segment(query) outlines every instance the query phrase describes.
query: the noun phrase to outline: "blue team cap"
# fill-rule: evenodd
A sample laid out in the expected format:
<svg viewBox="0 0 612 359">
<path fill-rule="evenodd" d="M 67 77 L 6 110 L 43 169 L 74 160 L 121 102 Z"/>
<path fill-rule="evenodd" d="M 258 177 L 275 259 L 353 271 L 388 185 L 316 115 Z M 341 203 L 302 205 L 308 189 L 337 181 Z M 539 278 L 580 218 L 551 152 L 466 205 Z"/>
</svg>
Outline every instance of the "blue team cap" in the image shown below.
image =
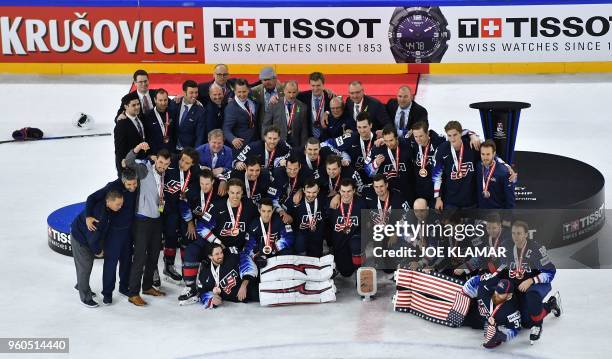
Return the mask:
<svg viewBox="0 0 612 359">
<path fill-rule="evenodd" d="M 514 291 L 514 287 L 512 283 L 507 279 L 501 279 L 498 283 L 495 289 L 496 292 L 500 294 L 506 294 L 511 293 Z"/>
</svg>

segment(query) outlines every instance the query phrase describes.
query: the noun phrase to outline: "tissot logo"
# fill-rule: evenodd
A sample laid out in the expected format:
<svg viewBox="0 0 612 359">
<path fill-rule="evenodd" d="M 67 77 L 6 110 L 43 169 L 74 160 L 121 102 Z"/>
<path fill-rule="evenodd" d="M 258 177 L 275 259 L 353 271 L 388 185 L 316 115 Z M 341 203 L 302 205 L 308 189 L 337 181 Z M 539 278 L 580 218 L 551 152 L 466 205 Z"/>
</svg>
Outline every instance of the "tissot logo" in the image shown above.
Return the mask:
<svg viewBox="0 0 612 359">
<path fill-rule="evenodd" d="M 510 36 L 516 38 L 526 37 L 535 38 L 541 37 L 552 38 L 560 36 L 564 36 L 572 38 L 586 35 L 594 37 L 601 37 L 607 35 L 612 27 L 612 16 L 595 16 L 583 19 L 575 16 L 564 18 L 548 17 L 539 18 L 535 17 L 530 18 L 526 17 L 506 18 L 470 18 L 458 19 L 458 38 L 502 38 L 502 29 L 506 27 L 505 33 L 507 37 Z"/>
<path fill-rule="evenodd" d="M 323 18 L 314 20 L 302 18 L 294 19 L 268 18 L 255 19 L 245 18 L 213 18 L 213 36 L 216 38 L 256 38 L 258 26 L 260 32 L 259 36 L 270 39 L 277 38 L 293 38 L 306 39 L 314 37 L 325 39 L 332 38 L 336 36 L 347 39 L 356 37 L 365 32 L 365 37 L 370 39 L 374 37 L 374 33 L 375 25 L 381 24 L 381 19 L 357 19 L 347 18 L 336 20 Z"/>
</svg>

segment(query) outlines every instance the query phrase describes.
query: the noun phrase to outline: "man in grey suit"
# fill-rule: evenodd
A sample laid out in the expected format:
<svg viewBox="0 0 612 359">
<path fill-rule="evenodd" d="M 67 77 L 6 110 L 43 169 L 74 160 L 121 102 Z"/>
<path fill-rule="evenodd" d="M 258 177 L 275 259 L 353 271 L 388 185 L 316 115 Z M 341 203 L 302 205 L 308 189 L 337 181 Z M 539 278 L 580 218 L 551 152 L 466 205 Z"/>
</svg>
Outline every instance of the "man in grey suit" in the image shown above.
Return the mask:
<svg viewBox="0 0 612 359">
<path fill-rule="evenodd" d="M 282 100 L 283 92 L 283 86 L 278 80 L 275 72 L 272 67 L 265 67 L 260 71 L 259 78 L 262 83 L 256 86 L 251 89 L 252 95 L 262 109 L 258 115 L 259 124 L 263 122 L 264 116 L 269 110 L 269 106 L 277 103 Z"/>
<path fill-rule="evenodd" d="M 228 144 L 233 150 L 234 154 L 237 154 L 243 146 L 258 139 L 259 133 L 259 122 L 257 119 L 257 114 L 259 107 L 255 101 L 249 98 L 249 89 L 247 81 L 243 79 L 237 79 L 235 83 L 235 100 L 228 103 L 224 113 L 223 132 L 225 138 Z"/>
<path fill-rule="evenodd" d="M 292 148 L 300 148 L 304 146 L 308 138 L 308 110 L 305 104 L 296 99 L 298 92 L 298 85 L 296 81 L 292 80 L 286 82 L 283 92 L 285 97 L 275 104 L 270 104 L 268 112 L 265 114 L 262 128 L 265 130 L 268 126 L 274 125 L 280 129 L 280 136 L 282 140 L 287 142 Z"/>
</svg>

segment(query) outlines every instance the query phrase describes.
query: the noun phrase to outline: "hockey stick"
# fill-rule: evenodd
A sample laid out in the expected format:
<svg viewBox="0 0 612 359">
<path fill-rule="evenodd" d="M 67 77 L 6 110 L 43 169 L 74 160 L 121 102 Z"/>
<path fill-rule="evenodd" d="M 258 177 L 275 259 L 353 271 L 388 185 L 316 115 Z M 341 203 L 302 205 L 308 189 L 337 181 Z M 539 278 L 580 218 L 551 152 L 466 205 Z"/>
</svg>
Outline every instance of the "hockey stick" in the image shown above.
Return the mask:
<svg viewBox="0 0 612 359">
<path fill-rule="evenodd" d="M 8 140 L 0 141 L 0 144 L 6 143 L 19 142 L 34 142 L 44 140 L 51 140 L 66 139 L 75 138 L 92 137 L 105 136 L 109 136 L 112 134 L 110 133 L 102 133 L 98 134 L 76 135 L 59 136 L 49 137 L 44 137 L 40 139 L 36 140 Z"/>
</svg>

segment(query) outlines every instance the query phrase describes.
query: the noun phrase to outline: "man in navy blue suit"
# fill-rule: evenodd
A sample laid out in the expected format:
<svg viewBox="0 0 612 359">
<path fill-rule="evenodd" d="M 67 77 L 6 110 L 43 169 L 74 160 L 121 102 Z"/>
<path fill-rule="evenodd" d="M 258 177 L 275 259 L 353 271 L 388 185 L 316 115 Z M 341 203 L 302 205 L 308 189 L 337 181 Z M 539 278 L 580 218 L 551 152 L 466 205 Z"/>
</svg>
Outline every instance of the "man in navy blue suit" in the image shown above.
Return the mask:
<svg viewBox="0 0 612 359">
<path fill-rule="evenodd" d="M 222 174 L 232 169 L 233 155 L 231 148 L 227 146 L 223 145 L 224 141 L 223 132 L 219 129 L 214 129 L 208 133 L 208 143 L 198 147 L 196 150 L 199 155 L 199 164 L 201 167 L 208 168 L 212 171 L 215 177 L 219 179 L 223 178 Z"/>
<path fill-rule="evenodd" d="M 226 141 L 231 145 L 234 153 L 238 153 L 243 146 L 258 139 L 258 131 L 259 125 L 257 119 L 258 106 L 256 102 L 249 98 L 249 91 L 248 82 L 243 79 L 237 79 L 235 85 L 235 99 L 229 103 L 225 110 L 224 117 L 223 130 Z"/>
<path fill-rule="evenodd" d="M 198 84 L 198 88 L 199 92 L 198 100 L 205 106 L 212 100 L 208 97 L 210 89 L 213 87 L 218 87 L 221 91 L 223 95 L 223 98 L 227 103 L 229 99 L 234 99 L 233 83 L 235 80 L 229 78 L 229 70 L 227 65 L 223 64 L 217 64 L 214 69 L 213 74 L 213 81 Z"/>
<path fill-rule="evenodd" d="M 178 118 L 177 127 L 177 141 L 176 150 L 177 152 L 186 147 L 190 147 L 194 148 L 205 143 L 206 135 L 208 131 L 206 127 L 206 114 L 204 108 L 197 104 L 198 92 L 198 86 L 196 82 L 192 80 L 188 80 L 183 83 L 182 88 L 184 93 L 180 105 L 171 100 L 170 107 L 171 116 Z"/>
<path fill-rule="evenodd" d="M 152 153 L 157 153 L 162 149 L 166 149 L 171 152 L 175 151 L 177 138 L 176 127 L 176 117 L 172 116 L 168 110 L 169 100 L 168 93 L 165 89 L 161 88 L 157 90 L 155 98 L 155 108 L 144 115 L 143 123 L 146 137 Z"/>
</svg>

